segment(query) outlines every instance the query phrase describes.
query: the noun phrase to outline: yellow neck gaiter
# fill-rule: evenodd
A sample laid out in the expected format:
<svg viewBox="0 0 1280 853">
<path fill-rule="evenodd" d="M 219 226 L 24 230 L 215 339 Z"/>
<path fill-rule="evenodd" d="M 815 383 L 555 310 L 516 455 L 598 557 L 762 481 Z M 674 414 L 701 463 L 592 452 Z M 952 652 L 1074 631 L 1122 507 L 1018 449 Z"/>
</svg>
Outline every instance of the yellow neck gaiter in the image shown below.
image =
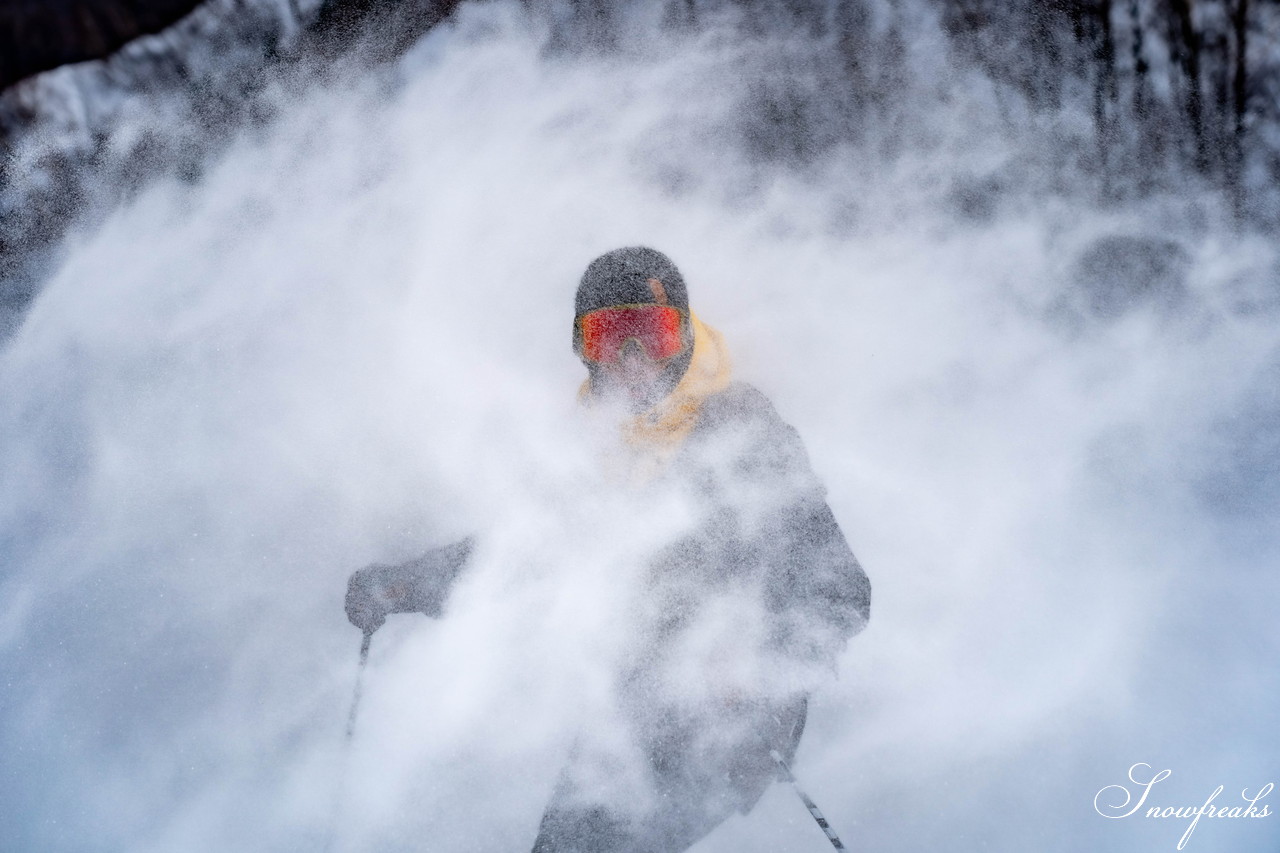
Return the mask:
<svg viewBox="0 0 1280 853">
<path fill-rule="evenodd" d="M 661 472 L 683 445 L 696 424 L 704 401 L 709 397 L 727 388 L 731 380 L 731 364 L 722 336 L 718 331 L 702 323 L 695 313 L 690 310 L 690 320 L 693 332 L 693 352 L 686 372 L 673 390 L 650 409 L 623 421 L 621 431 L 624 442 L 633 453 L 631 479 L 644 482 Z M 589 381 L 584 383 L 579 393 L 580 399 L 590 404 Z"/>
</svg>

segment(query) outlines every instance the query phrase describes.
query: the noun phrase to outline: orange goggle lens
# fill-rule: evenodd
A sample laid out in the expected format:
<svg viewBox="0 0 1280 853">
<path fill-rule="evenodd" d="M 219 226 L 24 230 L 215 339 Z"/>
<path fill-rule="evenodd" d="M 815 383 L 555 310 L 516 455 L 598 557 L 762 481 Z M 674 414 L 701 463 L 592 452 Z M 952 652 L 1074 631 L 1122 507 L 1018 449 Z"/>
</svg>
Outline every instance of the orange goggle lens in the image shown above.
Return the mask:
<svg viewBox="0 0 1280 853">
<path fill-rule="evenodd" d="M 636 340 L 653 360 L 660 360 L 672 357 L 685 349 L 681 331 L 682 314 L 677 308 L 659 305 L 632 305 L 611 307 L 589 312 L 578 319 L 582 337 L 582 354 L 588 360 L 600 363 L 611 363 L 617 360 L 626 341 Z"/>
</svg>

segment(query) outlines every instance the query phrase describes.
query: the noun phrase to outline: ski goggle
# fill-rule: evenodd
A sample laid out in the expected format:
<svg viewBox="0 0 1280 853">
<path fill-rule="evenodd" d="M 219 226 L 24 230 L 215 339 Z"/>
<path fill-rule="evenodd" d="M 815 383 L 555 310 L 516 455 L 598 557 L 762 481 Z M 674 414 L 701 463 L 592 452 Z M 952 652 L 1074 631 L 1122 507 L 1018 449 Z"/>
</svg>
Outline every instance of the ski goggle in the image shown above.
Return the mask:
<svg viewBox="0 0 1280 853">
<path fill-rule="evenodd" d="M 679 354 L 686 347 L 682 333 L 683 314 L 679 309 L 664 305 L 645 304 L 617 306 L 595 310 L 578 318 L 583 358 L 598 363 L 615 363 L 627 341 L 635 340 L 654 361 L 663 360 Z"/>
</svg>

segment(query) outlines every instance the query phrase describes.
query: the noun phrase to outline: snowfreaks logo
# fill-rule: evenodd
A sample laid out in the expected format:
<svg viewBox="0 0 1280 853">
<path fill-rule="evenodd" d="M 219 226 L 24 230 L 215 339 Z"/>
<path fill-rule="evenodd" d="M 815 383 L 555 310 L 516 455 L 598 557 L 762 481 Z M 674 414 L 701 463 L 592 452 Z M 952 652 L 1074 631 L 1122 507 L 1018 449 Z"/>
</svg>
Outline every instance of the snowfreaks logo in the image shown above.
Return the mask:
<svg viewBox="0 0 1280 853">
<path fill-rule="evenodd" d="M 1263 818 L 1271 814 L 1269 806 L 1264 805 L 1259 808 L 1258 803 L 1272 791 L 1274 784 L 1269 782 L 1251 796 L 1246 788 L 1240 795 L 1247 806 L 1214 806 L 1214 801 L 1225 789 L 1221 784 L 1211 793 L 1203 805 L 1178 808 L 1156 805 L 1148 807 L 1144 813 L 1146 818 L 1175 818 L 1190 819 L 1190 823 L 1177 845 L 1178 851 L 1183 849 L 1201 817 L 1220 819 Z M 1099 790 L 1094 799 L 1094 809 L 1105 818 L 1122 819 L 1134 815 L 1147 801 L 1152 789 L 1156 784 L 1173 774 L 1168 768 L 1152 775 L 1152 766 L 1139 762 L 1129 769 L 1128 779 L 1142 791 L 1136 802 L 1130 806 L 1135 794 L 1123 785 L 1111 785 Z M 1113 805 L 1103 803 L 1104 799 L 1113 802 L 1122 796 L 1123 800 Z"/>
</svg>

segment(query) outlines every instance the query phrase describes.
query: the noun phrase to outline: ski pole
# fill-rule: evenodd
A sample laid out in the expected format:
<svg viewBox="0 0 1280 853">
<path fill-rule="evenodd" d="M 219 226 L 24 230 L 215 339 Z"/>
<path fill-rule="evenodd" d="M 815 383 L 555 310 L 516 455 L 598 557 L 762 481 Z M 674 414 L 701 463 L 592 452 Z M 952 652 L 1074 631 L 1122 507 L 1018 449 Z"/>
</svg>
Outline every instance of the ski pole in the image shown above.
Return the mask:
<svg viewBox="0 0 1280 853">
<path fill-rule="evenodd" d="M 785 780 L 791 784 L 815 821 L 822 830 L 835 849 L 844 850 L 845 847 L 816 804 L 803 790 L 780 753 L 776 750 L 770 750 L 771 756 L 781 771 Z"/>
<path fill-rule="evenodd" d="M 339 818 L 346 791 L 347 777 L 355 725 L 362 692 L 363 675 L 366 668 L 373 630 L 365 630 L 361 642 L 358 665 L 352 701 L 348 716 L 342 756 L 334 807 L 331 812 L 330 823 L 323 850 L 327 853 L 333 849 L 336 840 Z"/>
<path fill-rule="evenodd" d="M 350 708 L 346 730 L 346 739 L 348 748 L 353 737 L 356 718 L 361 697 L 363 676 L 367 663 L 373 631 L 365 629 L 361 642 L 358 667 L 352 703 Z"/>
</svg>

